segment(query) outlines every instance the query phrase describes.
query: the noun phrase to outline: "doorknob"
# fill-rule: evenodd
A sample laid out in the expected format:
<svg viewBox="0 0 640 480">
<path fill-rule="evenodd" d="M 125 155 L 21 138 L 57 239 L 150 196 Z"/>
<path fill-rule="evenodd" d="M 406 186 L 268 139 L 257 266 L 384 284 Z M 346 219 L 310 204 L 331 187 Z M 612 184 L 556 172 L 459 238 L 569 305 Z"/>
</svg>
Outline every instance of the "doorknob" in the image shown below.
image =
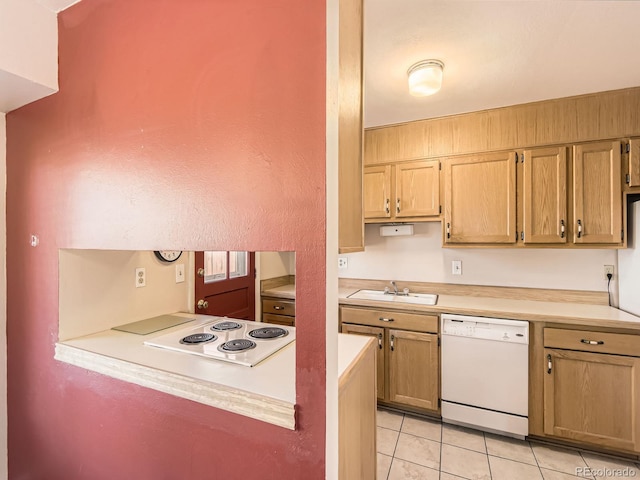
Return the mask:
<svg viewBox="0 0 640 480">
<path fill-rule="evenodd" d="M 205 272 L 204 268 L 199 268 L 197 272 L 197 274 L 199 277 L 203 277 L 205 276 Z"/>
<path fill-rule="evenodd" d="M 197 308 L 200 309 L 204 309 L 208 308 L 208 303 L 206 300 L 202 299 L 199 299 L 197 303 Z"/>
</svg>

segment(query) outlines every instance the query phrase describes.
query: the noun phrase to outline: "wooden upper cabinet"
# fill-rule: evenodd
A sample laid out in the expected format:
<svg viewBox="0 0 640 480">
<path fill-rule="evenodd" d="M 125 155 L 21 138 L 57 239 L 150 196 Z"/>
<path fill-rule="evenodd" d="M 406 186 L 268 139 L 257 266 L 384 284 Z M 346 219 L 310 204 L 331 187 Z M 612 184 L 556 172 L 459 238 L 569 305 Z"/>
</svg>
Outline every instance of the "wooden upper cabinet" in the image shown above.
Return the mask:
<svg viewBox="0 0 640 480">
<path fill-rule="evenodd" d="M 640 139 L 631 139 L 629 143 L 629 170 L 628 185 L 632 187 L 640 186 Z"/>
<path fill-rule="evenodd" d="M 395 199 L 396 217 L 435 216 L 440 214 L 439 173 L 439 160 L 404 163 L 396 165 Z"/>
<path fill-rule="evenodd" d="M 567 151 L 567 147 L 554 147 L 525 150 L 522 162 L 523 168 L 523 228 L 524 244 L 551 243 L 566 243 L 567 239 Z"/>
<path fill-rule="evenodd" d="M 363 176 L 364 192 L 364 218 L 391 218 L 391 165 L 383 165 L 379 166 L 365 167 Z"/>
<path fill-rule="evenodd" d="M 340 253 L 356 252 L 364 250 L 363 198 L 363 187 L 362 183 L 364 130 L 363 115 L 363 0 L 341 0 L 339 6 L 339 57 L 338 120 L 338 189 L 339 207 L 338 244 Z"/>
<path fill-rule="evenodd" d="M 640 358 L 565 350 L 545 349 L 544 402 L 544 433 L 578 442 L 586 442 L 605 447 L 640 452 L 640 421 L 636 413 L 640 410 Z"/>
<path fill-rule="evenodd" d="M 438 160 L 421 160 L 412 162 L 370 166 L 364 167 L 364 219 L 371 221 L 419 221 L 423 219 L 432 219 L 440 215 L 440 165 Z"/>
<path fill-rule="evenodd" d="M 443 167 L 445 196 L 444 221 L 444 242 L 448 244 L 489 243 L 511 244 L 516 242 L 516 152 L 503 152 L 499 153 L 450 158 L 446 160 Z"/>
<path fill-rule="evenodd" d="M 389 336 L 389 401 L 426 409 L 437 411 L 439 394 L 439 356 L 437 340 L 438 335 L 391 329 L 387 332 Z"/>
<path fill-rule="evenodd" d="M 596 244 L 619 244 L 623 242 L 622 220 L 621 141 L 606 141 L 578 145 L 574 145 L 573 166 L 573 239 L 575 243 Z"/>
</svg>

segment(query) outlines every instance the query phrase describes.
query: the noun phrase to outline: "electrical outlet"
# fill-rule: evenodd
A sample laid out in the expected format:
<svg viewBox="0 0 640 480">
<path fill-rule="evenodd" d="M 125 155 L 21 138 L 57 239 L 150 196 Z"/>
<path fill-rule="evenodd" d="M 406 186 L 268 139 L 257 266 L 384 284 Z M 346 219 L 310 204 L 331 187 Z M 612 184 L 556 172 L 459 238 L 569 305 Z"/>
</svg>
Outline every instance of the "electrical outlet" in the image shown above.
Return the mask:
<svg viewBox="0 0 640 480">
<path fill-rule="evenodd" d="M 135 273 L 135 284 L 136 288 L 145 287 L 146 285 L 146 275 L 145 268 L 136 268 Z"/>
<path fill-rule="evenodd" d="M 338 269 L 347 269 L 348 267 L 348 258 L 344 257 L 339 257 L 338 260 Z"/>
<path fill-rule="evenodd" d="M 461 260 L 453 260 L 452 263 L 452 274 L 455 275 L 462 275 L 462 264 Z"/>
<path fill-rule="evenodd" d="M 604 265 L 604 269 L 605 279 L 608 279 L 608 274 L 614 275 L 614 266 L 612 265 Z"/>
<path fill-rule="evenodd" d="M 177 283 L 181 283 L 185 281 L 185 275 L 184 264 L 180 263 L 182 264 L 176 264 L 175 267 L 175 282 Z"/>
</svg>

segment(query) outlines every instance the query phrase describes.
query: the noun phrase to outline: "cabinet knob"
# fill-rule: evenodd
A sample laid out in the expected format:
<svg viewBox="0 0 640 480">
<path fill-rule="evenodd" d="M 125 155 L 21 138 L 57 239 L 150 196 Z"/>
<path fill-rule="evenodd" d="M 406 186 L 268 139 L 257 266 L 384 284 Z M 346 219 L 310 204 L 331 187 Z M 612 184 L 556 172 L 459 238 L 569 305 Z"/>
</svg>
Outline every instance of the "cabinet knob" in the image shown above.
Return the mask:
<svg viewBox="0 0 640 480">
<path fill-rule="evenodd" d="M 379 349 L 382 349 L 383 347 L 383 335 L 384 334 L 380 333 L 378 335 L 378 341 Z"/>
<path fill-rule="evenodd" d="M 560 223 L 560 238 L 564 238 L 565 234 L 565 224 L 564 220 L 561 220 Z"/>
<path fill-rule="evenodd" d="M 397 198 L 396 205 L 396 213 L 400 213 L 400 198 Z"/>
<path fill-rule="evenodd" d="M 450 223 L 447 223 L 446 226 L 446 235 L 449 240 L 450 237 Z"/>
<path fill-rule="evenodd" d="M 203 299 L 199 299 L 197 303 L 197 308 L 202 310 L 208 308 L 209 305 L 207 301 Z"/>
<path fill-rule="evenodd" d="M 552 358 L 550 354 L 548 354 L 547 357 L 547 373 L 550 374 L 551 374 L 552 370 Z"/>
<path fill-rule="evenodd" d="M 581 339 L 581 343 L 591 345 L 603 345 L 604 343 L 604 341 L 597 341 L 586 339 Z"/>
<path fill-rule="evenodd" d="M 385 204 L 385 210 L 388 215 L 390 212 L 390 201 L 387 197 Z"/>
<path fill-rule="evenodd" d="M 197 274 L 199 277 L 203 277 L 205 276 L 205 272 L 204 268 L 199 268 L 197 272 Z"/>
<path fill-rule="evenodd" d="M 582 234 L 582 227 L 583 229 L 582 223 L 580 219 L 578 219 L 577 222 L 577 237 L 580 238 L 581 238 Z"/>
<path fill-rule="evenodd" d="M 276 305 L 275 304 L 273 308 L 276 310 L 284 310 L 285 307 Z"/>
<path fill-rule="evenodd" d="M 394 320 L 393 318 L 387 317 L 379 317 L 379 320 L 385 322 L 393 322 Z"/>
<path fill-rule="evenodd" d="M 394 351 L 394 344 L 395 336 L 393 335 L 391 335 L 390 340 L 390 347 L 391 351 Z"/>
</svg>

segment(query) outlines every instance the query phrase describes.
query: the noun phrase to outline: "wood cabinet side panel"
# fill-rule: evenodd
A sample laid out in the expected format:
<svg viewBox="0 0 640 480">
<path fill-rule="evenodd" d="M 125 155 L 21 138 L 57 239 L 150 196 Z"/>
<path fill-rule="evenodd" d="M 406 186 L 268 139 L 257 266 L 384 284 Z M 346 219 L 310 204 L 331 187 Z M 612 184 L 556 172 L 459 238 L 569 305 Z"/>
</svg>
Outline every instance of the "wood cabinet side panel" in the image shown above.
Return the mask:
<svg viewBox="0 0 640 480">
<path fill-rule="evenodd" d="M 339 13 L 339 51 L 338 128 L 338 192 L 339 198 L 338 217 L 338 241 L 339 249 L 352 252 L 364 250 L 363 197 L 363 148 L 364 134 L 363 109 L 363 0 L 345 0 L 340 2 Z"/>
<path fill-rule="evenodd" d="M 376 405 L 375 387 L 376 379 L 376 362 L 373 344 L 369 344 L 364 354 L 358 360 L 357 364 L 350 369 L 347 378 L 341 378 L 339 386 L 338 413 L 338 426 L 339 476 L 340 480 L 365 479 L 376 479 Z"/>
</svg>

